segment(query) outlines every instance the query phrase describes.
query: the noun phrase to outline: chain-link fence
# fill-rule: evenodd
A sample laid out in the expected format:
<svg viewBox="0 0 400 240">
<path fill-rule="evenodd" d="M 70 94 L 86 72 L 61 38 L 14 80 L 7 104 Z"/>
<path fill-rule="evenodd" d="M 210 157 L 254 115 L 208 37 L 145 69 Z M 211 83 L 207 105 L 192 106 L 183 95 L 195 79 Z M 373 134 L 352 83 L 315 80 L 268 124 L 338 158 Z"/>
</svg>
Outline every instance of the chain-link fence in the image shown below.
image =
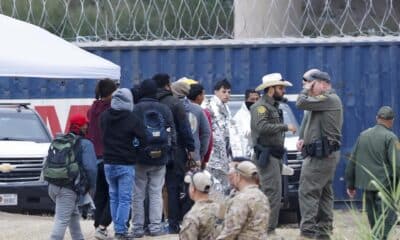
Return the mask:
<svg viewBox="0 0 400 240">
<path fill-rule="evenodd" d="M 400 31 L 400 0 L 0 0 L 0 13 L 39 25 L 68 40 L 87 41 L 110 40 L 141 40 L 164 39 L 204 39 L 268 37 L 340 36 L 349 35 L 353 36 L 364 35 L 398 35 Z"/>
</svg>

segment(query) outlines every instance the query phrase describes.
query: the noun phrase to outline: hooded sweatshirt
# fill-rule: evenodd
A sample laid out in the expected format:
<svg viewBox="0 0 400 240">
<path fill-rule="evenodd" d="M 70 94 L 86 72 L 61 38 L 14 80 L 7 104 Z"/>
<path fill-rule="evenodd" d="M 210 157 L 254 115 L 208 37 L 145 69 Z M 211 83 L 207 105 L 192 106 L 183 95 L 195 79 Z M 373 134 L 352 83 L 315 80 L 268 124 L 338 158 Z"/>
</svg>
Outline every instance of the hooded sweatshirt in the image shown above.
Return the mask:
<svg viewBox="0 0 400 240">
<path fill-rule="evenodd" d="M 100 115 L 105 111 L 110 108 L 111 100 L 95 100 L 92 105 L 87 114 L 89 121 L 87 136 L 88 139 L 91 140 L 94 146 L 97 159 L 101 159 L 103 156 L 103 152 L 104 150 L 102 140 L 103 142 L 100 126 Z"/>
<path fill-rule="evenodd" d="M 136 163 L 136 152 L 133 145 L 133 141 L 136 139 L 143 143 L 145 134 L 144 129 L 144 124 L 136 114 L 132 112 L 133 107 L 133 103 L 131 91 L 129 89 L 123 88 L 115 91 L 112 96 L 111 104 L 111 108 L 105 111 L 101 116 L 101 125 L 104 148 L 103 156 L 105 164 L 132 165 Z"/>
<path fill-rule="evenodd" d="M 191 130 L 189 121 L 187 117 L 185 108 L 183 104 L 181 103 L 179 99 L 173 96 L 172 92 L 164 89 L 159 89 L 158 94 L 157 92 L 157 97 L 161 103 L 166 104 L 170 108 L 174 118 L 174 122 L 176 127 L 178 147 L 182 147 L 189 151 L 194 151 L 195 149 L 193 136 Z"/>
<path fill-rule="evenodd" d="M 160 102 L 168 106 L 173 114 L 174 122 L 176 130 L 177 146 L 177 150 L 175 155 L 170 163 L 168 167 L 174 171 L 184 175 L 186 169 L 185 165 L 187 160 L 183 153 L 186 151 L 193 152 L 195 149 L 194 139 L 192 133 L 189 121 L 184 106 L 179 99 L 172 95 L 172 92 L 165 89 L 159 89 L 157 95 Z"/>
</svg>

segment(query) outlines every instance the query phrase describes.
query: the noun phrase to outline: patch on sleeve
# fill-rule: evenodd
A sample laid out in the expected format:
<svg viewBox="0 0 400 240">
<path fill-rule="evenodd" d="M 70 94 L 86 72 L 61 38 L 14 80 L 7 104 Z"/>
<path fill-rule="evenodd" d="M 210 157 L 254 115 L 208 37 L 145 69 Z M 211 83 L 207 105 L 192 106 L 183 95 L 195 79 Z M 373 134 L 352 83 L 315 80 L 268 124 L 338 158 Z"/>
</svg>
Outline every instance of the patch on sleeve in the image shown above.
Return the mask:
<svg viewBox="0 0 400 240">
<path fill-rule="evenodd" d="M 264 114 L 268 111 L 267 110 L 265 106 L 258 106 L 257 108 L 257 112 L 260 114 Z"/>
<path fill-rule="evenodd" d="M 396 141 L 395 146 L 396 146 L 396 150 L 399 151 L 400 151 L 400 142 L 398 141 Z"/>
<path fill-rule="evenodd" d="M 315 97 L 320 100 L 325 100 L 323 99 L 329 98 L 327 96 L 323 95 L 319 95 Z"/>
</svg>

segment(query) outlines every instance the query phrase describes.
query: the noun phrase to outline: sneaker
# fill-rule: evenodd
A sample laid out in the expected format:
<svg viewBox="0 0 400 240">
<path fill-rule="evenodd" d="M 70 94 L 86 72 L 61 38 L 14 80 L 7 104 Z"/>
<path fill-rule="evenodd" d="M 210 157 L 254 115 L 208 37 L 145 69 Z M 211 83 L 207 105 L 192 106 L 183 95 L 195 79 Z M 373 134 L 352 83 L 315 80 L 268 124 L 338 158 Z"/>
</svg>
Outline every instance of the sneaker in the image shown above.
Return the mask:
<svg viewBox="0 0 400 240">
<path fill-rule="evenodd" d="M 156 236 L 160 236 L 168 234 L 164 231 L 162 230 L 161 230 L 154 232 L 150 232 L 150 236 L 154 236 L 152 237 Z"/>
<path fill-rule="evenodd" d="M 114 237 L 115 240 L 134 240 L 134 238 L 133 234 L 129 233 L 119 234 L 121 233 L 116 233 Z"/>
<path fill-rule="evenodd" d="M 145 233 L 144 231 L 134 231 L 133 235 L 135 239 L 136 238 L 140 238 L 144 237 Z"/>
<path fill-rule="evenodd" d="M 95 231 L 95 238 L 99 240 L 103 240 L 107 239 L 108 233 L 106 228 L 103 229 L 99 227 L 97 227 Z"/>
<path fill-rule="evenodd" d="M 285 164 L 282 164 L 282 169 L 281 174 L 284 175 L 290 176 L 294 175 L 294 169 Z"/>
<path fill-rule="evenodd" d="M 180 230 L 179 224 L 178 226 L 169 225 L 168 228 L 168 229 L 169 234 L 179 234 Z"/>
</svg>

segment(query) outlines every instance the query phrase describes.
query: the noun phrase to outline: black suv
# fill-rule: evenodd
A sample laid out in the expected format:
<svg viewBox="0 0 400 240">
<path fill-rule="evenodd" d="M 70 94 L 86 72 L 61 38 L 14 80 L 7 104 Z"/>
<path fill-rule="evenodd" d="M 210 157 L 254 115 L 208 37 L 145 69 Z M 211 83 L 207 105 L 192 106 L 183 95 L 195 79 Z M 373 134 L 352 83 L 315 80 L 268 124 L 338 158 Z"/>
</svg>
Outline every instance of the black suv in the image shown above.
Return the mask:
<svg viewBox="0 0 400 240">
<path fill-rule="evenodd" d="M 54 205 L 48 195 L 47 190 L 47 184 L 41 177 L 41 173 L 44 161 L 46 157 L 51 140 L 51 136 L 46 126 L 36 111 L 30 108 L 28 103 L 0 103 L 0 210 L 12 211 L 37 210 L 50 210 L 54 209 Z"/>
</svg>

